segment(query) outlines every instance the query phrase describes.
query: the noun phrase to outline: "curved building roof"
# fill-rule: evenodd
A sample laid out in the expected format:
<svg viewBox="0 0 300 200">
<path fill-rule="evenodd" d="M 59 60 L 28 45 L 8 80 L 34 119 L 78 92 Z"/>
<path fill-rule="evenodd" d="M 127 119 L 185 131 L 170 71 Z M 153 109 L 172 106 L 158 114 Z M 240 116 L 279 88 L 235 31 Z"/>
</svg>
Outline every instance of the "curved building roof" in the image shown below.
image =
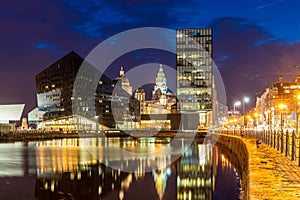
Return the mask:
<svg viewBox="0 0 300 200">
<path fill-rule="evenodd" d="M 0 121 L 19 121 L 23 112 L 25 105 L 26 104 L 8 104 L 6 105 L 0 105 Z"/>
</svg>

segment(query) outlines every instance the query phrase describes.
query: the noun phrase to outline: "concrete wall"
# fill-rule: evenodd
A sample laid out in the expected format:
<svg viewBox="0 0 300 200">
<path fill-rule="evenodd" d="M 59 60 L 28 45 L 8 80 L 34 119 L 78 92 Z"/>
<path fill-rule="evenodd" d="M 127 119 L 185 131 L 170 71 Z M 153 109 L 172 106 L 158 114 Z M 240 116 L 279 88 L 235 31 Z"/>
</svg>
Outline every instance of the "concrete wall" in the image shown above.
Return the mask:
<svg viewBox="0 0 300 200">
<path fill-rule="evenodd" d="M 227 135 L 220 135 L 217 142 L 217 146 L 227 149 L 230 155 L 226 155 L 231 157 L 231 160 L 233 165 L 236 169 L 241 179 L 241 183 L 243 191 L 243 199 L 249 199 L 249 156 L 247 148 L 243 140 L 238 137 Z"/>
</svg>

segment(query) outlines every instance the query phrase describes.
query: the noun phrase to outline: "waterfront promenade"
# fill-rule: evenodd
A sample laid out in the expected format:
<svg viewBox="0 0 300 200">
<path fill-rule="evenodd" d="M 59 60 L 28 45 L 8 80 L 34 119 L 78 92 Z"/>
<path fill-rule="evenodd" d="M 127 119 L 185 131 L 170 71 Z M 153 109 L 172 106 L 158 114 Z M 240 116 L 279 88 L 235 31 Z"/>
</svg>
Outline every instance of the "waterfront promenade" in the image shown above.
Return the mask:
<svg viewBox="0 0 300 200">
<path fill-rule="evenodd" d="M 255 138 L 246 138 L 235 135 L 225 134 L 221 134 L 218 143 L 222 143 L 240 158 L 240 162 L 248 162 L 248 167 L 245 167 L 241 173 L 248 174 L 243 176 L 244 180 L 247 179 L 247 198 L 255 200 L 273 200 L 300 199 L 300 167 L 298 167 L 298 161 L 293 161 L 283 153 L 271 147 L 264 143 L 257 145 Z M 243 165 L 246 163 L 241 163 L 239 164 Z M 249 159 L 245 159 L 246 156 Z"/>
<path fill-rule="evenodd" d="M 296 161 L 292 161 L 276 150 L 263 143 L 257 149 L 256 141 L 255 139 L 251 139 L 241 138 L 246 145 L 248 150 L 249 160 L 249 187 L 250 191 L 249 193 L 250 199 L 268 199 L 272 200 L 295 199 L 300 199 L 300 168 L 298 166 Z"/>
</svg>

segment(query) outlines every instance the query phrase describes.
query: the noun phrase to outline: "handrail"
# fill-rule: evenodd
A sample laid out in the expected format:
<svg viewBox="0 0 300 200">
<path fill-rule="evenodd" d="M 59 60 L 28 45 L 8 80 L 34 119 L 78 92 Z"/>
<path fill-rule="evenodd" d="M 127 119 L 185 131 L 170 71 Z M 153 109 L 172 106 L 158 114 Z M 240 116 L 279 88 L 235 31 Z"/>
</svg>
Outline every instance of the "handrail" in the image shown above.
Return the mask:
<svg viewBox="0 0 300 200">
<path fill-rule="evenodd" d="M 222 133 L 249 138 L 254 138 L 258 140 L 260 140 L 267 145 L 275 149 L 276 149 L 286 156 L 290 156 L 292 161 L 298 160 L 298 165 L 300 168 L 300 135 L 298 136 L 296 135 L 295 130 L 290 131 L 288 130 L 283 131 L 281 130 L 268 129 L 264 130 L 245 130 L 242 134 L 239 129 L 231 130 L 225 130 L 220 132 Z"/>
</svg>

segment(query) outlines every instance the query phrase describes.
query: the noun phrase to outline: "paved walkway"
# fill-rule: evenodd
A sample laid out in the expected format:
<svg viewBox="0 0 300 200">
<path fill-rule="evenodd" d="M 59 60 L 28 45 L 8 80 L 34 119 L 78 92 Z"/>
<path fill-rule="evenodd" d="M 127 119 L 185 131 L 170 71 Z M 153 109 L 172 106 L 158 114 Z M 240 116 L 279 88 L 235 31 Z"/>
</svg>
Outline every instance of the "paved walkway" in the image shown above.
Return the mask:
<svg viewBox="0 0 300 200">
<path fill-rule="evenodd" d="M 298 167 L 296 161 L 291 161 L 290 157 L 286 157 L 275 149 L 266 145 L 267 144 L 261 144 L 260 148 L 256 147 L 256 139 L 247 139 L 243 139 L 247 147 L 249 154 L 249 180 L 250 178 L 249 191 L 250 199 L 269 200 L 279 200 L 296 199 L 300 199 L 300 167 Z"/>
</svg>

